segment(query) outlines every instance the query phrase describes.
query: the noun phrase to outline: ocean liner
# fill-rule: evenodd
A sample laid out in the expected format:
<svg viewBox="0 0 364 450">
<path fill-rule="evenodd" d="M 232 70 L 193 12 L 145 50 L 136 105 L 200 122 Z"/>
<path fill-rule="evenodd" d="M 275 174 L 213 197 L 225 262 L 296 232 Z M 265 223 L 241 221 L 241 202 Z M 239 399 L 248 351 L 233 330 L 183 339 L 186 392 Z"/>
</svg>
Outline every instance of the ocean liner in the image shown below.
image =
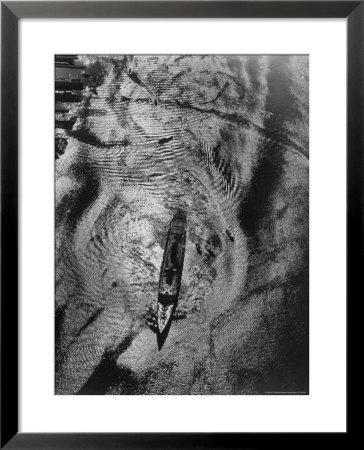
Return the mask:
<svg viewBox="0 0 364 450">
<path fill-rule="evenodd" d="M 166 241 L 161 269 L 158 293 L 157 316 L 157 339 L 159 351 L 161 349 L 167 337 L 171 324 L 173 315 L 177 305 L 182 275 L 184 257 L 185 253 L 186 233 L 186 226 L 187 224 L 186 215 L 183 211 L 179 211 L 174 216 L 170 224 L 168 234 Z"/>
</svg>

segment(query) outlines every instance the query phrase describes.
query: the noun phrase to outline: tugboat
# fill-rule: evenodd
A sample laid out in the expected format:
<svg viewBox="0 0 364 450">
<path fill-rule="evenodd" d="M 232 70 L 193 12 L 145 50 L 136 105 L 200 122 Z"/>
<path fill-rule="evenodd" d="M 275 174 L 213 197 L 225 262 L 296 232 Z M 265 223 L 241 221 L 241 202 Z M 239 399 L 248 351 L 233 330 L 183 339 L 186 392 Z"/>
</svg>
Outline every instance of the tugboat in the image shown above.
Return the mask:
<svg viewBox="0 0 364 450">
<path fill-rule="evenodd" d="M 183 211 L 179 211 L 174 216 L 170 224 L 167 238 L 164 253 L 161 269 L 158 293 L 157 316 L 157 344 L 160 351 L 167 337 L 171 324 L 173 315 L 177 305 L 182 275 L 184 257 L 185 253 L 186 231 L 187 220 L 186 215 Z"/>
</svg>

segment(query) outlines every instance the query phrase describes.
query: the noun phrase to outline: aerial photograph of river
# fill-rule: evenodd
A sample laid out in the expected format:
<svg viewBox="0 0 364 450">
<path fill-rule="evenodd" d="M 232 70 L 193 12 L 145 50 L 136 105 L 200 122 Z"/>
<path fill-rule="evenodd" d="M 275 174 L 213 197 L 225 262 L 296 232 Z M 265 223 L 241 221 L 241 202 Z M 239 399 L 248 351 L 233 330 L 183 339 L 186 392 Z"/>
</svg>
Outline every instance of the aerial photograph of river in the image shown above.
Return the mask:
<svg viewBox="0 0 364 450">
<path fill-rule="evenodd" d="M 55 55 L 55 395 L 305 395 L 309 392 L 309 55 Z"/>
</svg>

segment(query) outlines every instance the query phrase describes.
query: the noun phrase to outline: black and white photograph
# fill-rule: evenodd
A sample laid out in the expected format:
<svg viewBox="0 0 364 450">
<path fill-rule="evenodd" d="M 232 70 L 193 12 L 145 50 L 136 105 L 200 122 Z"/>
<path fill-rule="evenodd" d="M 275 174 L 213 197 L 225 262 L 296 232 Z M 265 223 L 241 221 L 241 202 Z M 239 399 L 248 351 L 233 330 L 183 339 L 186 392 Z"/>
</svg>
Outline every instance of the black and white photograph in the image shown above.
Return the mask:
<svg viewBox="0 0 364 450">
<path fill-rule="evenodd" d="M 245 55 L 161 55 L 55 54 L 55 395 L 309 395 L 309 56 L 304 54 L 281 55 L 267 54 Z"/>
</svg>

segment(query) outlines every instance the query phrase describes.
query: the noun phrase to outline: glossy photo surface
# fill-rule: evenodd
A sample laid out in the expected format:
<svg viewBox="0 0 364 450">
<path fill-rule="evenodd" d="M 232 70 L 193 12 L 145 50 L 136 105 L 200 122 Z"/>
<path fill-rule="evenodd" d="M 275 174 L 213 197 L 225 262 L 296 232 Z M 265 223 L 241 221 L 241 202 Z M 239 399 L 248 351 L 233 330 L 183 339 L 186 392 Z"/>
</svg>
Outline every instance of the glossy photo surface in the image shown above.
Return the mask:
<svg viewBox="0 0 364 450">
<path fill-rule="evenodd" d="M 55 266 L 56 273 L 55 300 L 55 393 L 87 395 L 227 395 L 308 394 L 309 293 L 308 288 L 309 192 L 309 56 L 300 55 L 55 55 L 55 215 L 56 219 Z"/>
</svg>

